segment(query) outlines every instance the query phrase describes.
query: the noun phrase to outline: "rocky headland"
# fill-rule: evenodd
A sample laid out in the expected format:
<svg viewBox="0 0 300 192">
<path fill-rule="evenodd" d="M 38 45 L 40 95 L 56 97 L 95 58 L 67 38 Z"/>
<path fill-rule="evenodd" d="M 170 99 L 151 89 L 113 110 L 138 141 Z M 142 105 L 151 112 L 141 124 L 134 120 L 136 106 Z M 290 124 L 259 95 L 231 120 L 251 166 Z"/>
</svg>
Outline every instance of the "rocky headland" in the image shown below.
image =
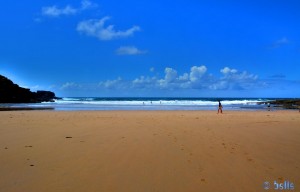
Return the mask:
<svg viewBox="0 0 300 192">
<path fill-rule="evenodd" d="M 21 87 L 18 85 L 14 83 L 9 79 L 1 75 L 0 76 L 0 103 L 32 103 L 49 102 L 53 102 L 56 97 L 54 92 L 48 91 L 41 91 L 33 92 L 26 88 Z"/>
</svg>

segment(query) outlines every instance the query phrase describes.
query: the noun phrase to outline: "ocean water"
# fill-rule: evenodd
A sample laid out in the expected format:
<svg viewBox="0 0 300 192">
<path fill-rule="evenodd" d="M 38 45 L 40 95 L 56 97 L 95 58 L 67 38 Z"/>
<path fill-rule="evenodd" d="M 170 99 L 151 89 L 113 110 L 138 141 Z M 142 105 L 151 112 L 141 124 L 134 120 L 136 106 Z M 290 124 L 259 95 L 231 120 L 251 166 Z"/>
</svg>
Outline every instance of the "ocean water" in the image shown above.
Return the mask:
<svg viewBox="0 0 300 192">
<path fill-rule="evenodd" d="M 220 100 L 223 106 L 223 110 L 266 110 L 267 106 L 263 104 L 258 104 L 258 102 L 266 102 L 271 101 L 276 99 L 258 98 L 128 98 L 114 98 L 84 97 L 66 97 L 64 98 L 58 99 L 53 102 L 48 102 L 33 104 L 15 104 L 10 107 L 22 107 L 45 108 L 52 108 L 59 111 L 87 110 L 217 110 L 218 106 L 218 100 Z"/>
</svg>

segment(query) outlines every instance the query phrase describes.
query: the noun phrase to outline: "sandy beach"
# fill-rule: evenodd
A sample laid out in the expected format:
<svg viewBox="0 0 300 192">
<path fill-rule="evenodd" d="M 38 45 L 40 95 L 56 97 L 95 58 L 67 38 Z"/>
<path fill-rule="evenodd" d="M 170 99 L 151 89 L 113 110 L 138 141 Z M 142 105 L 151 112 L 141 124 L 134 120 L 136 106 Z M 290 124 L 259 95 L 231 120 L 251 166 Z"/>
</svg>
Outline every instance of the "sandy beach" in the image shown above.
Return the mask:
<svg viewBox="0 0 300 192">
<path fill-rule="evenodd" d="M 263 184 L 269 182 L 270 191 L 274 191 L 274 182 L 279 183 L 289 182 L 294 184 L 294 191 L 300 191 L 300 113 L 296 111 L 265 111 L 251 112 L 227 111 L 220 116 L 214 111 L 65 111 L 1 111 L 0 116 L 0 191 L 18 192 L 22 191 L 39 192 L 68 191 L 139 192 L 156 192 L 243 191 L 265 191 Z"/>
</svg>

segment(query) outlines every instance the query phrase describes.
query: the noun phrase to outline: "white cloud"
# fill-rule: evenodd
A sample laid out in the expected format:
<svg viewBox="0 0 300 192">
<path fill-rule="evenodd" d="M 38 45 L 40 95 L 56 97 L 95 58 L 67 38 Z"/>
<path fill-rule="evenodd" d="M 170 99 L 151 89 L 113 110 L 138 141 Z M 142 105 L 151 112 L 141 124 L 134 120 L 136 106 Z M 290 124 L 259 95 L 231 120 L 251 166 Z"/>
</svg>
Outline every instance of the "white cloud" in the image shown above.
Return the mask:
<svg viewBox="0 0 300 192">
<path fill-rule="evenodd" d="M 125 82 L 123 81 L 121 77 L 116 78 L 118 79 L 112 80 L 103 81 L 99 83 L 98 82 L 98 87 L 100 87 L 108 89 L 122 89 L 126 88 Z"/>
<path fill-rule="evenodd" d="M 171 68 L 165 68 L 165 79 L 164 79 L 167 83 L 175 81 L 177 77 L 177 71 Z"/>
<path fill-rule="evenodd" d="M 145 51 L 139 50 L 139 49 L 133 46 L 123 46 L 121 47 L 116 50 L 116 54 L 119 55 L 135 55 L 144 54 L 147 52 Z"/>
<path fill-rule="evenodd" d="M 233 89 L 237 90 L 250 89 L 258 85 L 256 84 L 258 77 L 259 76 L 252 74 L 250 74 L 247 72 L 246 71 L 240 72 L 238 70 L 229 68 L 230 67 L 224 67 L 224 68 L 219 71 L 225 76 L 222 77 L 214 83 L 210 85 L 209 84 L 209 88 L 215 90 L 223 89 L 228 89 L 233 90 Z"/>
<path fill-rule="evenodd" d="M 188 81 L 189 79 L 189 74 L 188 73 L 184 73 L 181 77 L 180 75 L 178 79 L 180 80 L 178 81 Z"/>
<path fill-rule="evenodd" d="M 207 66 L 202 65 L 202 66 L 192 66 L 189 73 L 178 74 L 178 73 L 175 69 L 168 67 L 165 68 L 164 73 L 164 77 L 160 79 L 157 75 L 151 76 L 141 76 L 133 80 L 125 81 L 120 77 L 116 79 L 111 80 L 103 81 L 97 84 L 89 85 L 84 85 L 73 83 L 66 83 L 60 87 L 63 89 L 83 89 L 87 90 L 89 89 L 114 90 L 146 90 L 150 91 L 155 90 L 184 90 L 188 89 L 201 90 L 242 90 L 258 88 L 263 86 L 263 82 L 258 81 L 258 76 L 247 72 L 246 71 L 240 72 L 236 69 L 232 69 L 228 67 L 225 67 L 219 71 L 224 75 L 219 78 L 215 77 L 211 74 L 206 74 L 207 70 Z"/>
<path fill-rule="evenodd" d="M 145 89 L 149 89 L 149 88 L 151 89 L 157 87 L 157 78 L 155 77 L 146 77 L 142 76 L 138 78 L 137 78 L 130 83 L 132 83 L 131 87 L 134 88 Z"/>
<path fill-rule="evenodd" d="M 91 36 L 96 37 L 100 40 L 111 40 L 121 38 L 125 38 L 133 35 L 135 32 L 140 31 L 140 27 L 138 26 L 133 26 L 133 27 L 123 31 L 115 30 L 113 25 L 110 25 L 106 27 L 104 25 L 106 21 L 110 19 L 110 17 L 105 17 L 99 20 L 92 19 L 83 21 L 81 21 L 77 26 L 77 31 L 78 31 L 87 35 Z"/>
<path fill-rule="evenodd" d="M 70 5 L 68 5 L 62 8 L 58 8 L 58 7 L 54 5 L 52 6 L 43 7 L 42 10 L 42 15 L 52 17 L 58 17 L 64 15 L 75 15 L 81 12 L 82 11 L 93 8 L 97 7 L 97 4 L 94 3 L 88 0 L 83 0 L 81 3 L 81 7 L 77 8 L 75 8 Z"/>
<path fill-rule="evenodd" d="M 63 15 L 75 15 L 78 11 L 78 10 L 68 5 L 66 7 L 62 8 L 57 8 L 56 6 L 44 7 L 42 9 L 42 14 L 46 16 L 57 17 Z"/>
<path fill-rule="evenodd" d="M 160 79 L 156 77 L 142 77 L 134 81 L 135 85 L 137 82 L 139 86 L 142 87 L 142 84 L 146 84 L 148 88 L 149 87 L 163 89 L 167 89 L 198 88 L 205 86 L 203 85 L 205 84 L 200 81 L 205 75 L 205 73 L 207 69 L 205 66 L 193 66 L 190 71 L 190 73 L 183 73 L 182 75 L 178 75 L 178 72 L 174 69 L 169 67 L 165 68 L 165 74 L 164 78 Z M 152 86 L 149 85 L 151 84 Z"/>
<path fill-rule="evenodd" d="M 207 70 L 207 66 L 201 65 L 203 66 L 194 66 L 190 68 L 190 73 L 183 73 L 182 75 L 178 75 L 178 73 L 175 69 L 171 68 L 165 68 L 165 75 L 163 79 L 160 79 L 156 77 L 145 77 L 143 76 L 139 78 L 134 80 L 133 83 L 139 87 L 143 87 L 143 85 L 150 88 L 169 89 L 208 89 L 212 90 L 227 89 L 249 89 L 255 87 L 258 77 L 257 75 L 251 74 L 245 71 L 241 72 L 235 69 L 230 69 L 228 66 L 220 70 L 220 71 L 224 76 L 220 78 L 217 78 L 210 74 L 206 74 Z"/>
<path fill-rule="evenodd" d="M 219 71 L 224 74 L 224 75 L 232 73 L 237 73 L 237 70 L 235 69 L 231 69 L 228 67 L 225 67 Z"/>
<path fill-rule="evenodd" d="M 195 66 L 192 67 L 190 73 L 190 80 L 193 82 L 195 82 L 201 79 L 204 74 L 205 74 L 207 70 L 206 66 L 203 65 L 199 67 Z"/>
<path fill-rule="evenodd" d="M 239 72 L 239 71 L 235 69 L 231 69 L 228 67 L 226 67 L 220 70 L 220 72 L 224 74 L 224 77 L 222 79 L 237 81 L 254 80 L 255 80 L 259 77 L 257 75 L 249 74 L 247 74 L 249 73 L 245 71 L 243 72 Z"/>
<path fill-rule="evenodd" d="M 84 10 L 94 8 L 96 8 L 98 5 L 97 4 L 92 2 L 88 0 L 83 0 L 81 3 L 81 8 L 79 9 Z"/>
</svg>

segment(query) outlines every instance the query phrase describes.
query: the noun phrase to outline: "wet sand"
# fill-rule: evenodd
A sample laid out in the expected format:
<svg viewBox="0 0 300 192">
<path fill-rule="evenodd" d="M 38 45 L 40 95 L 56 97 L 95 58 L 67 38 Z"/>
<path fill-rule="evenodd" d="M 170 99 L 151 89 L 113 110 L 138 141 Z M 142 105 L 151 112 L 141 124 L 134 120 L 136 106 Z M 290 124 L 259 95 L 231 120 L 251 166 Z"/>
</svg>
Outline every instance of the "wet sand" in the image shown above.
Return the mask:
<svg viewBox="0 0 300 192">
<path fill-rule="evenodd" d="M 296 111 L 247 112 L 229 111 L 221 115 L 213 111 L 70 111 L 66 112 L 52 111 L 0 111 L 0 191 L 18 192 L 23 191 L 39 192 L 68 191 L 102 191 L 139 192 L 156 191 L 160 192 L 220 191 L 265 191 L 262 184 L 267 180 L 270 184 L 270 188 L 274 189 L 274 181 L 281 183 L 288 181 L 294 185 L 294 191 L 300 191 L 300 113 Z"/>
</svg>

